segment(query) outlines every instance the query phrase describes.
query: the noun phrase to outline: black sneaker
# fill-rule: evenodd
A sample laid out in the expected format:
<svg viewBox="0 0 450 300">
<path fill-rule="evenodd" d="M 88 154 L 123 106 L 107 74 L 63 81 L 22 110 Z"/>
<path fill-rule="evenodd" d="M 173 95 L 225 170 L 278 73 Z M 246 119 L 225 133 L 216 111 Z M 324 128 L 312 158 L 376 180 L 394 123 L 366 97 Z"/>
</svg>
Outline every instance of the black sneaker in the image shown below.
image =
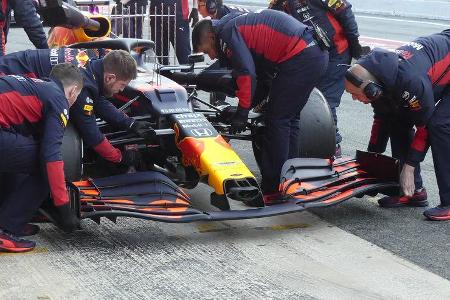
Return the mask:
<svg viewBox="0 0 450 300">
<path fill-rule="evenodd" d="M 36 244 L 35 242 L 19 238 L 18 236 L 12 234 L 7 232 L 0 229 L 0 251 L 4 252 L 8 252 L 19 253 L 31 251 L 35 248 Z"/>
</svg>

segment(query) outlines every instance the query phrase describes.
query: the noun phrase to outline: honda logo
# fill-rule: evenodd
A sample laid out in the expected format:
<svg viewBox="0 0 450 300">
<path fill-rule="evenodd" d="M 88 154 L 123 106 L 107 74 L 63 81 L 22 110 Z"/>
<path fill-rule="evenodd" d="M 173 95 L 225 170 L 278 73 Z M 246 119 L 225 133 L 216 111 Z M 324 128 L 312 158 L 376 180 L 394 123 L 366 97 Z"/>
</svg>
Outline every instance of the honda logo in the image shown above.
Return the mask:
<svg viewBox="0 0 450 300">
<path fill-rule="evenodd" d="M 197 129 L 192 129 L 191 132 L 193 136 L 198 137 L 206 137 L 211 136 L 213 135 L 211 130 L 207 128 L 201 128 Z"/>
</svg>

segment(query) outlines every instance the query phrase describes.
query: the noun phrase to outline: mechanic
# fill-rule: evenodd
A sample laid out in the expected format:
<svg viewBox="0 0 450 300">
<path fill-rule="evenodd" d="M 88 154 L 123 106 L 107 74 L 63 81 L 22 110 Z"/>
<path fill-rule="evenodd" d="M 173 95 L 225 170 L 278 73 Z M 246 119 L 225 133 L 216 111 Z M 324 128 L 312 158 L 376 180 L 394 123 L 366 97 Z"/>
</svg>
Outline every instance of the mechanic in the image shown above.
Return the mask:
<svg viewBox="0 0 450 300">
<path fill-rule="evenodd" d="M 188 56 L 191 52 L 189 24 L 191 20 L 195 24 L 198 20 L 198 12 L 196 8 L 193 8 L 189 14 L 189 0 L 150 0 L 150 15 L 151 37 L 153 41 L 156 41 L 156 55 L 161 58 L 160 62 L 165 65 L 169 64 L 169 59 L 170 45 L 171 43 L 175 50 L 176 56 L 179 64 L 188 64 Z M 175 19 L 171 16 L 175 14 Z"/>
<path fill-rule="evenodd" d="M 80 222 L 70 208 L 65 182 L 62 157 L 60 151 L 65 128 L 69 119 L 68 112 L 69 108 L 75 101 L 80 92 L 83 85 L 83 79 L 79 69 L 70 64 L 59 64 L 54 67 L 50 75 L 51 80 L 46 81 L 39 79 L 28 78 L 16 75 L 4 76 L 0 78 L 0 148 L 2 152 L 0 159 L 0 172 L 5 176 L 14 176 L 18 174 L 28 174 L 16 189 L 12 191 L 4 198 L 0 207 L 0 251 L 17 252 L 31 251 L 35 246 L 35 242 L 22 239 L 18 236 L 37 234 L 39 227 L 28 223 L 43 201 L 51 194 L 55 208 L 59 216 L 59 223 L 66 232 L 70 232 L 78 228 Z"/>
<path fill-rule="evenodd" d="M 149 122 L 135 120 L 117 109 L 107 98 L 111 97 L 125 88 L 131 80 L 135 78 L 137 74 L 136 62 L 127 51 L 119 50 L 112 50 L 102 58 L 90 60 L 85 51 L 80 49 L 60 48 L 62 49 L 29 50 L 12 53 L 0 58 L 0 73 L 9 74 L 20 74 L 40 78 L 48 77 L 53 66 L 62 62 L 69 62 L 79 67 L 84 78 L 84 87 L 77 100 L 70 110 L 71 121 L 78 130 L 84 142 L 88 147 L 92 147 L 100 156 L 111 162 L 131 165 L 135 163 L 130 156 L 123 156 L 120 150 L 112 146 L 108 140 L 101 132 L 96 123 L 96 115 L 114 126 L 134 133 L 145 138 L 154 138 L 154 133 Z"/>
<path fill-rule="evenodd" d="M 11 11 L 14 11 L 14 18 L 17 23 L 23 27 L 30 40 L 37 49 L 46 49 L 48 48 L 46 36 L 41 22 L 36 12 L 36 9 L 33 3 L 33 0 L 1 0 L 0 17 L 0 25 L 1 29 L 0 44 L 0 56 L 5 55 L 7 38 L 11 20 Z"/>
<path fill-rule="evenodd" d="M 341 149 L 340 145 L 342 138 L 337 125 L 337 116 L 336 109 L 339 107 L 344 90 L 344 75 L 346 70 L 338 65 L 343 64 L 350 64 L 352 57 L 358 59 L 361 55 L 363 50 L 360 44 L 359 39 L 358 27 L 349 2 L 345 0 L 272 0 L 269 5 L 269 8 L 280 10 L 285 12 L 291 15 L 301 22 L 314 28 L 315 35 L 317 40 L 321 46 L 329 51 L 329 61 L 328 68 L 322 80 L 317 87 L 324 95 L 330 107 L 336 126 L 336 157 L 341 157 Z"/>
<path fill-rule="evenodd" d="M 327 52 L 320 49 L 314 40 L 312 30 L 289 15 L 273 10 L 264 10 L 258 13 L 236 14 L 229 14 L 219 20 L 202 19 L 194 28 L 192 35 L 192 43 L 195 51 L 207 53 L 211 59 L 218 58 L 231 69 L 237 84 L 236 96 L 239 100 L 237 111 L 231 119 L 230 133 L 234 134 L 246 130 L 249 110 L 258 104 L 259 99 L 254 97 L 258 81 L 271 79 L 272 83 L 265 117 L 266 127 L 263 145 L 261 170 L 262 176 L 262 186 L 265 204 L 273 204 L 280 200 L 280 194 L 278 190 L 279 178 L 282 165 L 288 158 L 297 157 L 298 149 L 299 121 L 295 122 L 307 100 L 313 88 L 319 81 L 327 68 L 328 56 Z"/>
<path fill-rule="evenodd" d="M 198 0 L 197 4 L 199 13 L 203 17 L 209 17 L 212 19 L 220 19 L 226 15 L 230 13 L 234 13 L 241 14 L 250 12 L 248 9 L 241 7 L 229 5 L 225 5 L 222 0 Z M 226 94 L 219 92 L 212 92 L 210 95 L 210 103 L 216 106 L 225 105 L 229 105 L 226 101 Z M 211 70 L 215 70 L 220 69 L 220 61 L 218 60 L 205 69 Z M 194 6 L 197 1 L 197 0 L 194 0 Z"/>
<path fill-rule="evenodd" d="M 368 55 L 359 59 L 355 65 L 346 73 L 345 85 L 347 92 L 352 93 L 353 99 L 366 103 L 382 103 L 390 112 L 406 115 L 406 119 L 410 119 L 417 129 L 403 164 L 400 179 L 401 190 L 406 198 L 395 198 L 391 200 L 394 204 L 396 199 L 409 205 L 414 205 L 417 200 L 414 196 L 415 191 L 414 172 L 419 163 L 424 159 L 428 146 L 431 146 L 441 203 L 439 206 L 426 210 L 423 214 L 430 220 L 450 220 L 450 166 L 447 159 L 450 152 L 450 91 L 449 87 L 450 79 L 450 30 L 446 30 L 440 33 L 418 38 L 392 52 L 377 48 Z"/>
</svg>

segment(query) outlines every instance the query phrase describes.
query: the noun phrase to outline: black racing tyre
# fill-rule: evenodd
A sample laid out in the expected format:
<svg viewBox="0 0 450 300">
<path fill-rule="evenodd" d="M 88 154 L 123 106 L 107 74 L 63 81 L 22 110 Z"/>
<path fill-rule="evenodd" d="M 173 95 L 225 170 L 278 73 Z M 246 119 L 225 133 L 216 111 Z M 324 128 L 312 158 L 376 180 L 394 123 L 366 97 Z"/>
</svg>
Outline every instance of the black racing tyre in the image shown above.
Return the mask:
<svg viewBox="0 0 450 300">
<path fill-rule="evenodd" d="M 336 144 L 336 131 L 333 117 L 327 101 L 321 92 L 315 88 L 311 93 L 308 101 L 300 115 L 300 150 L 299 157 L 322 158 L 330 158 L 334 156 Z"/>
<path fill-rule="evenodd" d="M 299 157 L 322 158 L 331 158 L 335 152 L 335 129 L 334 120 L 327 102 L 324 96 L 316 87 L 311 93 L 308 101 L 301 113 L 300 122 L 300 137 L 299 135 L 300 150 Z M 263 125 L 254 130 L 253 132 L 252 146 L 256 162 L 260 167 L 261 159 L 261 155 L 264 130 Z"/>
<path fill-rule="evenodd" d="M 64 163 L 64 169 L 65 177 L 67 181 L 76 181 L 81 179 L 83 171 L 82 163 L 83 153 L 83 145 L 82 140 L 78 133 L 73 125 L 69 123 L 66 128 L 61 148 L 61 151 Z"/>
</svg>

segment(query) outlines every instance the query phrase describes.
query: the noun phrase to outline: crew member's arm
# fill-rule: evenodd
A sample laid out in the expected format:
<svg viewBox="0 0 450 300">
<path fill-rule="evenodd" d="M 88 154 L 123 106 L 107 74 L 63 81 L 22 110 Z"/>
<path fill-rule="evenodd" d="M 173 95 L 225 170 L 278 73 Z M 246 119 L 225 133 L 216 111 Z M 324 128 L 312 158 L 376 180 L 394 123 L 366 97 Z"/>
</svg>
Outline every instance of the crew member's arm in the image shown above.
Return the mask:
<svg viewBox="0 0 450 300">
<path fill-rule="evenodd" d="M 323 4 L 327 5 L 328 10 L 332 14 L 342 27 L 344 31 L 346 37 L 348 41 L 351 55 L 355 58 L 360 58 L 362 50 L 361 46 L 359 42 L 359 35 L 358 28 L 355 17 L 351 8 L 352 6 L 348 1 L 344 0 L 328 0 Z"/>
<path fill-rule="evenodd" d="M 57 215 L 51 214 L 60 227 L 66 232 L 71 232 L 75 230 L 79 227 L 79 220 L 74 211 L 71 210 L 66 185 L 64 171 L 64 164 L 62 160 L 61 147 L 64 135 L 64 131 L 68 121 L 67 111 L 69 106 L 67 104 L 61 110 L 54 107 L 46 107 L 43 112 L 44 116 L 43 120 L 44 124 L 43 129 L 43 134 L 40 146 L 41 161 L 44 162 L 51 194 Z M 68 103 L 63 95 L 60 95 L 61 98 L 50 102 L 55 104 L 60 103 Z"/>
<path fill-rule="evenodd" d="M 251 54 L 241 35 L 235 27 L 233 30 L 228 30 L 225 35 L 220 36 L 228 46 L 225 50 L 225 55 L 231 63 L 232 69 L 233 69 L 232 74 L 236 81 L 237 87 L 236 96 L 239 100 L 238 107 L 240 110 L 244 110 L 248 112 L 251 108 L 252 102 L 256 87 L 256 76 L 255 65 Z"/>
<path fill-rule="evenodd" d="M 181 0 L 177 1 L 177 9 L 181 8 L 181 15 L 183 20 L 188 21 L 189 21 L 189 13 L 190 15 L 189 8 L 189 0 Z M 180 4 L 181 2 L 181 6 Z"/>
<path fill-rule="evenodd" d="M 93 148 L 100 156 L 109 161 L 117 163 L 121 161 L 122 157 L 120 150 L 112 146 L 110 143 L 99 129 L 96 123 L 96 118 L 94 112 L 94 105 L 92 100 L 88 96 L 88 94 L 84 89 L 70 110 L 70 116 L 71 120 L 76 127 L 86 145 Z"/>
<path fill-rule="evenodd" d="M 416 132 L 414 138 L 407 156 L 406 163 L 414 167 L 424 160 L 427 151 L 429 146 L 428 137 L 428 133 L 426 127 L 435 109 L 435 102 L 431 84 L 427 78 L 421 79 L 423 78 L 414 77 L 406 84 L 407 88 L 403 89 L 399 88 L 399 96 L 402 100 L 403 105 L 408 108 L 413 121 L 416 126 Z"/>
<path fill-rule="evenodd" d="M 10 0 L 8 1 L 11 5 L 12 10 L 13 9 L 16 22 L 21 25 L 24 29 L 30 40 L 37 49 L 48 49 L 47 39 L 44 31 L 43 26 L 36 12 L 36 10 L 31 0 Z"/>
<path fill-rule="evenodd" d="M 375 112 L 374 114 L 370 138 L 367 150 L 371 152 L 384 153 L 386 149 L 389 138 L 389 124 L 388 120 L 386 116 Z"/>
<path fill-rule="evenodd" d="M 44 121 L 44 127 L 42 140 L 40 145 L 42 161 L 44 162 L 52 198 L 55 206 L 59 207 L 69 202 L 65 181 L 64 170 L 64 164 L 62 160 L 61 147 L 62 141 L 64 134 L 65 127 L 67 123 L 67 117 L 63 114 L 55 111 L 51 111 L 46 114 Z"/>
<path fill-rule="evenodd" d="M 94 109 L 95 115 L 99 117 L 108 123 L 120 129 L 125 129 L 123 130 L 129 129 L 134 120 L 133 118 L 128 117 L 125 113 L 118 110 L 110 101 L 103 97 L 94 100 Z"/>
<path fill-rule="evenodd" d="M 197 0 L 192 0 L 192 7 L 191 11 L 189 15 L 189 22 L 193 21 L 192 22 L 191 26 L 194 27 L 194 26 L 199 20 L 198 5 Z"/>
</svg>

